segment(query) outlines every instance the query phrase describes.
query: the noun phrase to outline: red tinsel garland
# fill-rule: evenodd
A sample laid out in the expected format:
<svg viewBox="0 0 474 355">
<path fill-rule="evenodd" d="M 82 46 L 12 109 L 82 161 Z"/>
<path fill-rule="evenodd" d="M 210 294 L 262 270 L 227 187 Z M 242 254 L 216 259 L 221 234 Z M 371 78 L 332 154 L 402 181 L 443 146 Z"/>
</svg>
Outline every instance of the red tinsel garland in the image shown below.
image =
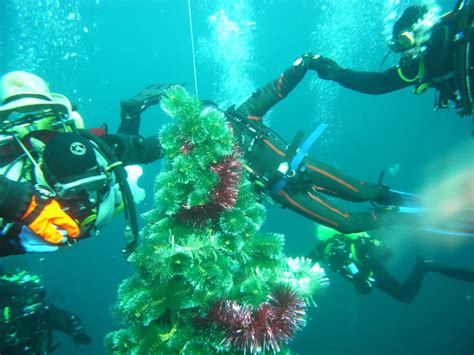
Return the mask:
<svg viewBox="0 0 474 355">
<path fill-rule="evenodd" d="M 181 221 L 191 223 L 194 225 L 203 223 L 208 220 L 216 221 L 224 210 L 232 210 L 237 201 L 238 190 L 242 169 L 242 165 L 239 160 L 239 153 L 234 146 L 234 154 L 225 157 L 220 161 L 210 166 L 210 169 L 218 175 L 219 179 L 219 183 L 211 193 L 211 201 L 207 204 L 190 207 L 183 205 L 180 212 L 178 213 L 178 217 Z M 187 142 L 180 150 L 186 155 L 193 149 Z"/>
<path fill-rule="evenodd" d="M 234 348 L 252 353 L 259 352 L 263 350 L 271 350 L 275 352 L 280 351 L 281 344 L 287 344 L 293 337 L 296 332 L 301 329 L 304 322 L 305 314 L 305 303 L 295 292 L 288 288 L 282 288 L 277 290 L 270 296 L 270 300 L 253 309 L 248 306 L 242 306 L 234 301 L 221 300 L 215 303 L 210 309 L 206 317 L 200 321 L 207 323 L 215 324 L 226 332 L 226 337 L 222 340 L 222 344 L 229 348 Z"/>
</svg>

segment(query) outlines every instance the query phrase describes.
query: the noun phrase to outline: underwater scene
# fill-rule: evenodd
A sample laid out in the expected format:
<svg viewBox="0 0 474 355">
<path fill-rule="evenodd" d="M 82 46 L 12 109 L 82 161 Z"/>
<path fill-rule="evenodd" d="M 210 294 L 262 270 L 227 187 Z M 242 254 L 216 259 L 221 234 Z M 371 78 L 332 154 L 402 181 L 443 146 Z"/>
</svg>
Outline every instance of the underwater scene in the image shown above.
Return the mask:
<svg viewBox="0 0 474 355">
<path fill-rule="evenodd" d="M 459 0 L 1 0 L 0 11 L 0 354 L 269 354 L 474 355 L 474 113 L 471 36 L 474 25 L 474 4 Z"/>
</svg>

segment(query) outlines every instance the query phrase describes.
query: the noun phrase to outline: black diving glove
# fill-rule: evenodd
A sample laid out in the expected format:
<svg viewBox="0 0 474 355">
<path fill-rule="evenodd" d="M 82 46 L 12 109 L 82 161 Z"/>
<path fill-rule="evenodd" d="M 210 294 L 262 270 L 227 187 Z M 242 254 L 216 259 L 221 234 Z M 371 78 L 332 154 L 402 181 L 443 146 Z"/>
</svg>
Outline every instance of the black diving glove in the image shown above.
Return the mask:
<svg viewBox="0 0 474 355">
<path fill-rule="evenodd" d="M 164 157 L 164 152 L 158 135 L 154 135 L 156 136 L 151 136 L 146 138 L 145 141 L 145 153 L 142 159 L 143 163 L 146 164 L 153 162 L 160 159 Z"/>
<path fill-rule="evenodd" d="M 326 57 L 320 56 L 313 59 L 310 64 L 309 69 L 316 71 L 318 75 L 318 77 L 324 80 L 329 80 L 338 82 L 340 80 L 343 70 L 335 61 Z"/>
<path fill-rule="evenodd" d="M 71 322 L 67 325 L 71 328 L 71 332 L 67 332 L 71 337 L 73 341 L 75 346 L 84 345 L 88 345 L 92 344 L 92 340 L 91 338 L 87 333 L 80 320 L 77 316 L 73 315 L 72 314 L 69 318 Z"/>
<path fill-rule="evenodd" d="M 373 285 L 371 281 L 370 280 L 362 279 L 358 279 L 354 280 L 354 286 L 356 290 L 357 293 L 363 295 L 370 293 L 373 287 Z"/>
<path fill-rule="evenodd" d="M 139 115 L 149 107 L 158 104 L 163 96 L 166 90 L 172 87 L 181 84 L 152 84 L 144 89 L 137 95 L 127 100 L 120 101 L 122 116 L 128 119 L 132 119 Z"/>
<path fill-rule="evenodd" d="M 73 341 L 75 345 L 75 346 L 84 345 L 88 345 L 92 344 L 92 338 L 87 334 L 84 332 L 80 332 L 82 333 L 78 333 L 73 336 Z"/>
</svg>

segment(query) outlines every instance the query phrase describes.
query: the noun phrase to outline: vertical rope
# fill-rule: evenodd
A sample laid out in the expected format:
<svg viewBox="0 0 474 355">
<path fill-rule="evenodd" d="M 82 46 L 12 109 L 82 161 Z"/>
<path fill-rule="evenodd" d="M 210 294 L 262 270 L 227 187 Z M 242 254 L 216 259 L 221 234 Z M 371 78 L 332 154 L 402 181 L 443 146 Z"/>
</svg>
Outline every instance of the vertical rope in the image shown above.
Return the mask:
<svg viewBox="0 0 474 355">
<path fill-rule="evenodd" d="M 193 67 L 194 77 L 194 81 L 195 93 L 196 97 L 199 97 L 198 92 L 197 73 L 196 64 L 195 47 L 194 43 L 193 26 L 192 18 L 191 5 L 191 0 L 188 0 L 188 12 L 190 28 L 190 32 L 192 49 Z"/>
</svg>

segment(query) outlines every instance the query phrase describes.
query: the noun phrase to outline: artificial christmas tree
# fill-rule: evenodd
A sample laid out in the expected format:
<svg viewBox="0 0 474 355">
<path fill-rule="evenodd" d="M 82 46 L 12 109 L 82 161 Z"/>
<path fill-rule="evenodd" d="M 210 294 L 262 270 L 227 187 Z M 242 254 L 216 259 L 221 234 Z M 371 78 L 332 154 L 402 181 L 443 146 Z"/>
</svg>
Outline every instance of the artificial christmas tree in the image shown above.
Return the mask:
<svg viewBox="0 0 474 355">
<path fill-rule="evenodd" d="M 306 305 L 327 282 L 324 272 L 319 266 L 304 258 L 290 259 L 283 255 L 283 235 L 259 231 L 265 219 L 265 211 L 255 194 L 224 114 L 218 110 L 204 110 L 200 101 L 189 95 L 184 88 L 177 86 L 168 90 L 161 103 L 162 107 L 174 120 L 161 131 L 162 143 L 167 159 L 156 181 L 156 208 L 145 215 L 147 224 L 141 232 L 142 243 L 128 259 L 138 269 L 134 276 L 124 281 L 120 287 L 116 311 L 126 328 L 109 334 L 106 338 L 107 349 L 112 353 L 161 354 L 207 354 L 219 352 L 231 353 L 276 351 L 289 352 L 287 345 L 297 330 L 304 326 Z"/>
</svg>

